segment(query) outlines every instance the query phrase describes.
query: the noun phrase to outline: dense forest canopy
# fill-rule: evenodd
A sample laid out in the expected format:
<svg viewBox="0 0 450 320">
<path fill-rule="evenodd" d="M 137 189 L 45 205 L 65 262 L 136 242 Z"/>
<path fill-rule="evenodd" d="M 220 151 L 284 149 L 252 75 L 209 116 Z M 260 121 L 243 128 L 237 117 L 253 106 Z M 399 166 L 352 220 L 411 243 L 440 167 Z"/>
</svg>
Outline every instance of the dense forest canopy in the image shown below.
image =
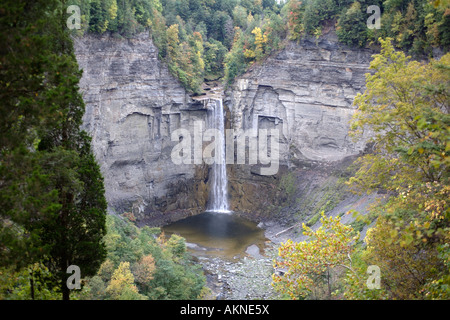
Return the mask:
<svg viewBox="0 0 450 320">
<path fill-rule="evenodd" d="M 445 1 L 415 0 L 359 0 L 292 0 L 288 1 L 262 0 L 104 0 L 81 1 L 73 2 L 80 6 L 82 17 L 82 29 L 79 34 L 87 32 L 100 33 L 110 32 L 118 36 L 129 37 L 145 30 L 150 30 L 155 43 L 160 51 L 160 57 L 168 62 L 170 70 L 190 92 L 199 92 L 203 80 L 225 77 L 225 82 L 229 83 L 238 75 L 243 73 L 249 65 L 262 59 L 272 52 L 281 48 L 286 40 L 299 40 L 308 36 L 318 37 L 331 29 L 335 29 L 340 42 L 353 46 L 377 45 L 379 37 L 392 37 L 397 47 L 416 56 L 431 56 L 434 48 L 448 49 L 450 45 L 450 10 Z M 370 6 L 379 6 L 381 15 L 381 29 L 367 29 L 367 21 L 373 12 L 366 10 Z"/>
</svg>

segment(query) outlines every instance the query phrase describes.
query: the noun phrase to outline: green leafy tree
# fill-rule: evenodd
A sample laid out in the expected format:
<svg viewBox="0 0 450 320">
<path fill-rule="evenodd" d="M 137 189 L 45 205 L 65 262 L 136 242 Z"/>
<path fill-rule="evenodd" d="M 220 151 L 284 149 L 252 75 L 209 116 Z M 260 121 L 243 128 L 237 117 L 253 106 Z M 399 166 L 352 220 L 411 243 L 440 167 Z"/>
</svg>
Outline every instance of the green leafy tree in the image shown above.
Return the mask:
<svg viewBox="0 0 450 320">
<path fill-rule="evenodd" d="M 241 28 L 242 29 L 246 29 L 247 27 L 247 15 L 248 17 L 247 9 L 239 5 L 237 5 L 233 10 L 233 19 L 234 25 Z"/>
<path fill-rule="evenodd" d="M 195 265 L 186 251 L 185 240 L 178 236 L 166 237 L 159 228 L 137 227 L 130 220 L 108 215 L 107 220 L 107 233 L 105 240 L 108 251 L 106 259 L 95 276 L 86 279 L 87 285 L 88 298 L 95 299 L 197 299 L 204 290 L 205 279 L 201 268 Z M 123 286 L 128 288 L 122 291 Z"/>
<path fill-rule="evenodd" d="M 236 28 L 235 36 L 234 41 L 232 48 L 225 58 L 224 65 L 225 63 L 225 81 L 228 85 L 232 82 L 235 77 L 241 74 L 245 71 L 246 65 L 243 46 L 243 40 L 242 31 L 238 28 Z"/>
<path fill-rule="evenodd" d="M 305 298 L 313 293 L 316 298 L 321 295 L 317 292 L 324 290 L 326 298 L 330 298 L 333 291 L 333 284 L 331 278 L 332 273 L 338 268 L 343 268 L 354 273 L 351 257 L 354 249 L 353 242 L 359 238 L 359 235 L 355 235 L 352 227 L 342 224 L 339 217 L 327 217 L 322 213 L 321 224 L 323 225 L 314 231 L 303 223 L 304 235 L 309 237 L 310 240 L 296 243 L 289 239 L 279 247 L 279 259 L 275 261 L 275 268 L 284 271 L 283 276 L 276 273 L 272 276 L 275 289 L 280 292 L 288 295 L 293 299 Z"/>
<path fill-rule="evenodd" d="M 390 40 L 380 40 L 382 47 L 381 53 L 375 56 L 371 64 L 374 73 L 367 76 L 367 88 L 364 94 L 359 94 L 355 99 L 358 110 L 354 117 L 352 126 L 354 133 L 361 134 L 363 130 L 372 132 L 370 141 L 374 143 L 373 152 L 359 159 L 360 168 L 356 174 L 349 182 L 354 189 L 369 192 L 380 188 L 388 191 L 391 196 L 387 204 L 376 208 L 380 215 L 377 224 L 369 234 L 367 241 L 366 260 L 368 264 L 377 264 L 385 270 L 383 284 L 389 298 L 412 299 L 447 295 L 445 284 L 448 284 L 448 270 L 445 260 L 445 255 L 438 253 L 449 240 L 449 189 L 448 185 L 449 171 L 449 115 L 450 53 L 437 60 L 432 60 L 427 63 L 414 62 L 402 52 L 396 52 Z"/>
<path fill-rule="evenodd" d="M 365 45 L 367 40 L 367 34 L 366 17 L 363 13 L 360 2 L 355 1 L 350 7 L 338 20 L 338 25 L 336 31 L 339 41 L 348 45 L 361 46 L 361 47 Z"/>
<path fill-rule="evenodd" d="M 15 265 L 19 268 L 40 262 L 47 267 L 51 275 L 45 283 L 50 289 L 58 285 L 65 299 L 70 298 L 66 283 L 67 267 L 72 264 L 78 265 L 86 275 L 95 274 L 104 256 L 104 251 L 102 242 L 106 205 L 101 174 L 90 149 L 90 138 L 80 128 L 84 111 L 84 104 L 78 86 L 81 75 L 73 51 L 72 43 L 66 25 L 66 7 L 59 1 L 36 2 L 32 3 L 18 1 L 6 3 L 0 21 L 8 32 L 2 32 L 1 36 L 10 46 L 2 52 L 2 66 L 19 70 L 18 75 L 7 79 L 9 71 L 2 68 L 1 80 L 2 110 L 3 115 L 1 127 L 2 133 L 1 159 L 2 191 L 1 231 L 3 263 L 7 265 Z M 26 40 L 19 40 L 18 35 L 22 35 Z"/>
<path fill-rule="evenodd" d="M 449 92 L 447 84 L 449 80 L 447 68 L 449 55 L 444 56 L 440 61 L 431 61 L 429 65 L 410 60 L 403 52 L 395 51 L 390 41 L 380 39 L 383 47 L 381 53 L 375 57 L 371 64 L 371 68 L 376 72 L 368 76 L 367 81 L 368 90 L 363 94 L 358 94 L 353 103 L 359 107 L 353 121 L 352 127 L 354 134 L 360 134 L 364 128 L 375 132 L 371 141 L 376 144 L 377 154 L 369 157 L 377 157 L 385 165 L 392 166 L 392 170 L 405 165 L 404 171 L 408 174 L 396 177 L 390 184 L 394 188 L 408 180 L 416 180 L 418 175 L 410 175 L 410 169 L 417 169 L 426 181 L 440 181 L 448 175 L 447 169 L 448 159 L 447 149 L 448 134 L 446 130 L 448 118 Z M 384 172 L 392 172 L 390 169 Z"/>
</svg>

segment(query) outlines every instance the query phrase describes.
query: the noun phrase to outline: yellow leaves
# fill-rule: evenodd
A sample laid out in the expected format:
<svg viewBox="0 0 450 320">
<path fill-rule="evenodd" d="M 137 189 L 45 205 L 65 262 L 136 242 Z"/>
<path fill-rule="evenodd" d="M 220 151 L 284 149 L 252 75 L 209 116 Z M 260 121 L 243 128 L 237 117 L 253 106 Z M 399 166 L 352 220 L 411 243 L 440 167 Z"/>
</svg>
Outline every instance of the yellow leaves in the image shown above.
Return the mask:
<svg viewBox="0 0 450 320">
<path fill-rule="evenodd" d="M 252 31 L 251 33 L 255 35 L 255 46 L 256 44 L 257 48 L 259 47 L 262 49 L 263 44 L 267 43 L 268 39 L 267 34 L 262 34 L 261 28 L 257 27 L 255 27 Z"/>
<path fill-rule="evenodd" d="M 353 249 L 352 244 L 360 235 L 354 235 L 352 227 L 345 225 L 340 222 L 340 217 L 327 217 L 322 211 L 321 226 L 315 231 L 303 224 L 304 234 L 310 238 L 306 241 L 295 243 L 290 239 L 281 245 L 278 251 L 280 259 L 274 261 L 275 269 L 285 269 L 285 276 L 273 275 L 276 290 L 287 293 L 293 298 L 300 296 L 304 297 L 308 295 L 314 286 L 319 285 L 315 282 L 324 272 L 347 262 Z"/>
<path fill-rule="evenodd" d="M 245 49 L 244 54 L 245 57 L 249 59 L 252 59 L 256 57 L 256 53 L 253 50 L 249 49 Z"/>
<path fill-rule="evenodd" d="M 107 29 L 109 24 L 109 21 L 106 19 L 105 18 L 103 25 L 101 26 L 99 26 L 100 33 L 104 33 Z"/>
<path fill-rule="evenodd" d="M 403 240 L 400 241 L 400 245 L 403 247 L 406 247 L 410 245 L 414 240 L 413 235 L 411 233 L 407 232 L 405 232 L 403 236 Z"/>
<path fill-rule="evenodd" d="M 204 71 L 205 65 L 204 60 L 203 60 L 201 51 L 197 51 L 196 56 L 197 54 L 198 65 L 200 70 L 198 71 L 202 72 Z"/>
<path fill-rule="evenodd" d="M 445 131 L 447 115 L 442 111 L 442 104 L 449 100 L 446 88 L 450 82 L 447 70 L 450 65 L 450 55 L 442 57 L 439 61 L 431 60 L 428 64 L 410 60 L 404 53 L 395 51 L 389 39 L 385 40 L 381 39 L 382 49 L 380 54 L 375 56 L 370 66 L 376 71 L 373 75 L 367 77 L 366 90 L 363 95 L 357 95 L 354 102 L 358 107 L 358 112 L 354 115 L 351 126 L 353 136 L 359 136 L 368 130 L 374 132 L 371 141 L 376 146 L 375 153 L 379 157 L 364 156 L 363 165 L 351 181 L 354 186 L 368 191 L 381 186 L 385 189 L 393 189 L 411 182 L 430 181 L 443 176 L 448 159 L 448 153 L 450 146 L 448 139 L 449 133 Z M 405 197 L 405 204 L 410 200 Z M 393 158 L 398 160 L 393 163 Z"/>
<path fill-rule="evenodd" d="M 118 8 L 116 0 L 112 0 L 111 5 L 107 10 L 109 15 L 110 20 L 112 20 L 116 19 L 117 15 Z"/>
<path fill-rule="evenodd" d="M 261 28 L 259 27 L 255 27 L 252 31 L 251 33 L 255 35 L 254 43 L 251 46 L 251 48 L 244 48 L 244 56 L 248 59 L 253 59 L 260 60 L 263 56 L 265 49 L 265 45 L 268 41 L 268 39 L 267 30 L 263 35 Z"/>
<path fill-rule="evenodd" d="M 115 299 L 120 299 L 123 290 L 129 290 L 135 293 L 138 293 L 137 287 L 134 284 L 134 277 L 130 270 L 130 262 L 121 262 L 118 267 L 114 272 L 112 276 L 111 281 L 109 285 L 106 290 L 108 294 L 109 294 Z"/>
</svg>

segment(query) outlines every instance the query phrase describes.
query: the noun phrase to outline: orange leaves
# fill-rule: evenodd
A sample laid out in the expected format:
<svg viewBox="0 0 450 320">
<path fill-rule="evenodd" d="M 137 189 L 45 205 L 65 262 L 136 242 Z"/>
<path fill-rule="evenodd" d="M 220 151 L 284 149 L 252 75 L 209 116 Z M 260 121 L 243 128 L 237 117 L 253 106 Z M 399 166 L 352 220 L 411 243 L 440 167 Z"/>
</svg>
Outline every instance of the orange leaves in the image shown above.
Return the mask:
<svg viewBox="0 0 450 320">
<path fill-rule="evenodd" d="M 146 285 L 153 279 L 153 273 L 155 272 L 156 268 L 154 259 L 151 254 L 144 256 L 143 256 L 139 262 L 134 265 L 133 269 L 133 273 L 135 277 L 136 282 L 141 284 Z"/>
</svg>

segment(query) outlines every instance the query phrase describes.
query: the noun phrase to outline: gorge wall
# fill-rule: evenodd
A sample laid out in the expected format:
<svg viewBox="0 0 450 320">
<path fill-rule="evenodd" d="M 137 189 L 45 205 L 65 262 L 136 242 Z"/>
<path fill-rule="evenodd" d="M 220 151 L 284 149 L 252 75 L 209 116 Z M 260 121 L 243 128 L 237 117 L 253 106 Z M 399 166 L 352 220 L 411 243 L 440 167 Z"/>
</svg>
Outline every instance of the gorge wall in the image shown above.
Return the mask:
<svg viewBox="0 0 450 320">
<path fill-rule="evenodd" d="M 257 174 L 257 170 L 251 166 L 236 166 L 232 168 L 230 181 L 231 189 L 232 209 L 242 208 L 263 212 L 279 199 L 285 200 L 279 189 L 280 176 L 285 175 L 288 170 L 304 177 L 324 176 L 324 172 L 331 172 L 335 169 L 344 170 L 342 163 L 347 163 L 364 151 L 365 141 L 354 142 L 349 136 L 349 122 L 355 110 L 353 100 L 357 93 L 365 91 L 365 74 L 369 72 L 369 65 L 374 52 L 368 49 L 352 48 L 338 43 L 335 33 L 329 33 L 318 41 L 314 39 L 306 39 L 299 42 L 290 42 L 283 50 L 269 57 L 261 64 L 252 66 L 248 72 L 237 79 L 227 92 L 226 104 L 230 110 L 230 126 L 236 130 L 261 129 L 277 129 L 280 133 L 280 171 L 278 177 L 265 177 Z M 294 184 L 299 185 L 309 185 L 313 182 L 310 177 L 306 182 L 299 178 Z M 258 187 L 258 192 L 253 191 Z"/>
<path fill-rule="evenodd" d="M 191 129 L 196 120 L 206 121 L 207 112 L 206 104 L 192 99 L 158 59 L 158 52 L 147 33 L 131 39 L 119 39 L 109 36 L 87 36 L 75 40 L 76 55 L 80 66 L 84 71 L 80 85 L 86 102 L 85 129 L 92 135 L 94 151 L 105 178 L 106 194 L 109 206 L 119 213 L 132 210 L 140 220 L 157 220 L 178 213 L 186 215 L 201 212 L 205 208 L 208 196 L 208 165 L 174 165 L 170 156 L 176 142 L 171 141 L 171 133 L 178 128 Z M 288 43 L 284 49 L 251 68 L 227 89 L 224 102 L 227 113 L 227 127 L 236 131 L 252 129 L 278 129 L 280 133 L 280 169 L 276 175 L 262 176 L 257 165 L 228 165 L 231 210 L 247 212 L 262 215 L 272 209 L 271 205 L 285 199 L 280 188 L 280 178 L 290 172 L 319 168 L 317 173 L 324 173 L 324 167 L 335 168 L 364 151 L 364 142 L 354 143 L 348 135 L 349 121 L 354 112 L 353 97 L 364 90 L 365 78 L 373 52 L 365 49 L 354 49 L 339 44 L 330 34 L 316 43 L 315 39 Z M 306 188 L 309 182 L 299 183 Z"/>
<path fill-rule="evenodd" d="M 108 35 L 98 36 L 85 36 L 74 40 L 75 50 L 78 62 L 83 74 L 80 84 L 86 106 L 84 126 L 93 138 L 93 149 L 105 179 L 106 197 L 110 208 L 119 213 L 132 211 L 138 219 L 154 217 L 164 212 L 180 212 L 196 213 L 203 210 L 207 201 L 206 182 L 208 168 L 204 166 L 184 165 L 174 165 L 171 160 L 172 149 L 178 142 L 171 141 L 171 133 L 178 128 L 191 128 L 194 122 L 198 120 L 206 121 L 206 109 L 204 104 L 192 100 L 181 85 L 169 72 L 167 67 L 158 60 L 158 51 L 147 32 L 143 33 L 132 39 L 116 38 Z"/>
</svg>

